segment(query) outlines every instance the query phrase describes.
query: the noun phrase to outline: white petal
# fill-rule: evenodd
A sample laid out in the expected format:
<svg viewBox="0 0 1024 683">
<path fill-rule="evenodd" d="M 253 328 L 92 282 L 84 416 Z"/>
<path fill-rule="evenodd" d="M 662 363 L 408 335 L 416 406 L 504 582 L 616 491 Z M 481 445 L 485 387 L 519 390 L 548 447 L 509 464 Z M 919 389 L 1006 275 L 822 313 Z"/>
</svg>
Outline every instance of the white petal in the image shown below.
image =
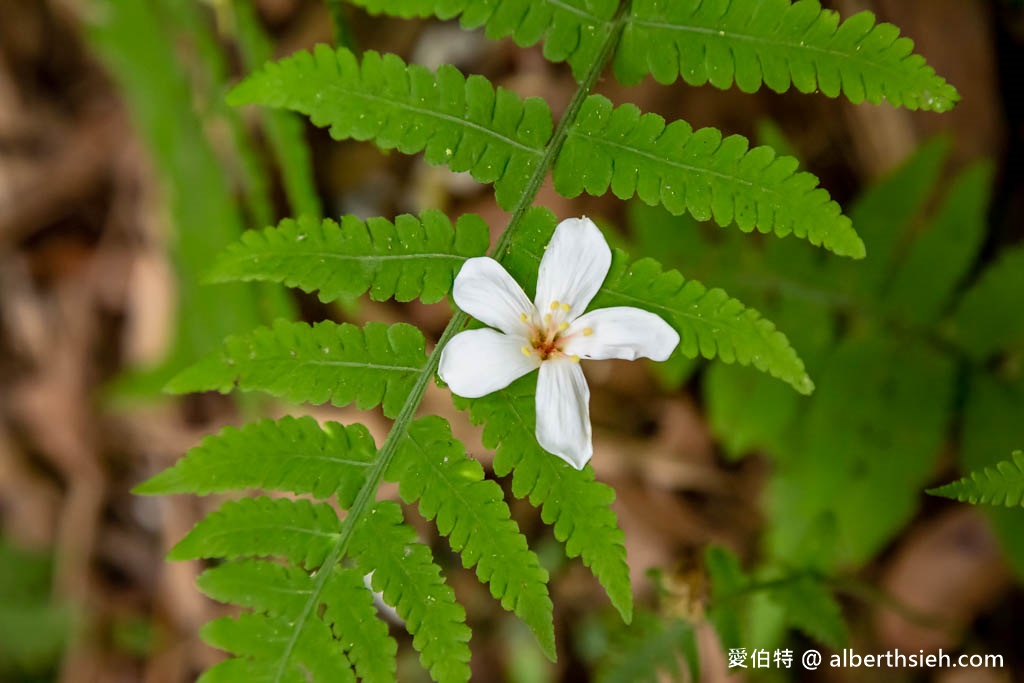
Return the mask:
<svg viewBox="0 0 1024 683">
<path fill-rule="evenodd" d="M 556 301 L 571 307 L 562 319 L 570 321 L 582 314 L 599 289 L 608 273 L 611 262 L 611 251 L 601 232 L 591 220 L 585 217 L 564 220 L 557 226 L 542 258 L 539 270 L 537 292 L 535 300 L 538 310 L 542 315 L 549 312 L 551 304 Z"/>
<path fill-rule="evenodd" d="M 489 328 L 461 332 L 449 341 L 442 351 L 438 373 L 454 394 L 468 398 L 478 398 L 506 387 L 515 380 L 538 367 L 540 362 L 536 355 L 526 356 L 521 348 L 528 343 L 524 338 L 503 334 Z"/>
<path fill-rule="evenodd" d="M 534 307 L 521 287 L 498 262 L 488 257 L 475 257 L 466 261 L 454 281 L 453 297 L 458 307 L 479 321 L 513 335 L 525 335 L 526 325 L 521 316 L 525 314 L 532 319 L 534 312 Z"/>
<path fill-rule="evenodd" d="M 634 360 L 640 357 L 647 357 L 659 361 L 667 360 L 680 341 L 679 333 L 660 317 L 650 312 L 631 307 L 612 307 L 589 312 L 574 321 L 566 332 L 568 338 L 564 348 L 564 353 L 590 359 L 617 359 Z"/>
<path fill-rule="evenodd" d="M 582 469 L 593 455 L 591 422 L 589 416 L 589 404 L 590 392 L 580 365 L 567 360 L 543 362 L 540 369 L 536 397 L 536 435 L 538 442 L 543 448 L 564 460 L 577 469 Z"/>
</svg>

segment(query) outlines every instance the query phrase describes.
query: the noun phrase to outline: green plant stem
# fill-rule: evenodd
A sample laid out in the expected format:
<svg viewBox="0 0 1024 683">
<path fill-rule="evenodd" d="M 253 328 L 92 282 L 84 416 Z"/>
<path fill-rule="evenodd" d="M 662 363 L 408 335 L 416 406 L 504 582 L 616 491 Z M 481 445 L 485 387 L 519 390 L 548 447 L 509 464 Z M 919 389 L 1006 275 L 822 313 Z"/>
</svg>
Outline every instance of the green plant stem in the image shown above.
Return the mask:
<svg viewBox="0 0 1024 683">
<path fill-rule="evenodd" d="M 319 596 L 333 569 L 345 555 L 355 528 L 374 502 L 378 489 L 419 406 L 429 383 L 435 375 L 443 348 L 468 322 L 470 316 L 458 310 L 446 327 L 428 358 L 378 454 L 364 484 L 350 508 L 338 538 L 316 575 L 316 581 L 302 612 L 296 619 L 292 635 L 273 680 L 280 681 L 299 636 L 314 607 L 319 604 Z M 490 253 L 500 261 L 505 254 L 513 236 L 533 202 L 544 180 L 554 163 L 582 105 L 613 54 L 622 33 L 631 0 L 624 0 L 612 22 L 612 28 L 598 56 L 586 74 L 554 132 L 548 145 L 513 212 L 509 225 Z M 335 3 L 328 0 L 329 7 Z"/>
</svg>

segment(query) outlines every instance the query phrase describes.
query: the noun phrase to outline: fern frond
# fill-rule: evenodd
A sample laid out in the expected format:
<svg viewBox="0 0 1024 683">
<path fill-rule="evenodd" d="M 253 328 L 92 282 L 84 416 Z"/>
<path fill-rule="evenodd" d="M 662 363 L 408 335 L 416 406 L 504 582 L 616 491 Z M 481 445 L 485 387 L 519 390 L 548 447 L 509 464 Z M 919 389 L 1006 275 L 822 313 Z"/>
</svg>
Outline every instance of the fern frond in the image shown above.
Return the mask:
<svg viewBox="0 0 1024 683">
<path fill-rule="evenodd" d="M 555 656 L 552 604 L 547 589 L 548 572 L 543 569 L 511 515 L 500 488 L 495 482 L 484 479 L 483 467 L 477 461 L 467 457 L 464 446 L 452 436 L 447 421 L 433 415 L 412 423 L 387 475 L 390 480 L 398 482 L 400 495 L 406 503 L 418 502 L 420 513 L 429 520 L 435 518 L 439 532 L 448 538 L 452 548 L 461 554 L 463 565 L 468 568 L 474 567 L 481 581 L 489 583 L 492 595 L 499 600 L 504 608 L 514 612 L 530 626 L 547 655 L 553 660 Z"/>
<path fill-rule="evenodd" d="M 161 472 L 133 489 L 133 493 L 141 495 L 162 495 L 188 493 L 201 495 L 250 488 L 312 495 L 316 498 L 325 499 L 337 495 L 339 506 L 346 510 L 355 498 L 376 455 L 376 446 L 367 428 L 358 424 L 347 426 L 333 422 L 321 426 L 310 416 L 296 418 L 287 416 L 278 420 L 265 419 L 239 428 L 227 427 L 218 434 L 207 436 L 172 467 Z"/>
<path fill-rule="evenodd" d="M 957 481 L 926 491 L 930 494 L 954 499 L 976 505 L 981 504 L 1010 507 L 1024 507 L 1024 451 L 1015 451 L 1009 460 L 1002 461 L 991 467 L 986 467 L 982 470 L 973 472 Z"/>
<path fill-rule="evenodd" d="M 485 25 L 488 38 L 498 39 L 510 36 L 522 48 L 544 40 L 544 57 L 553 62 L 567 62 L 579 79 L 597 57 L 611 30 L 610 22 L 619 6 L 618 0 L 493 0 L 482 2 L 478 0 L 349 0 L 354 4 L 362 7 L 372 14 L 384 14 L 406 18 L 436 16 L 441 19 L 459 18 L 462 26 L 469 30 Z"/>
<path fill-rule="evenodd" d="M 329 219 L 321 221 L 313 217 L 284 220 L 276 228 L 245 232 L 241 241 L 233 244 L 221 255 L 210 275 L 214 282 L 259 280 L 283 283 L 309 293 L 315 291 L 322 302 L 360 296 L 369 290 L 371 299 L 379 301 L 395 298 L 402 302 L 418 298 L 427 303 L 439 302 L 449 293 L 455 276 L 466 258 L 485 255 L 490 241 L 486 223 L 476 215 L 464 215 L 454 225 L 441 211 L 429 210 L 418 219 L 410 215 L 399 215 L 393 223 L 381 218 L 371 218 L 365 222 L 352 215 L 344 216 L 339 223 Z"/>
<path fill-rule="evenodd" d="M 332 638 L 329 627 L 322 622 L 315 620 L 307 621 L 305 627 L 297 632 L 293 622 L 283 617 L 246 613 L 235 618 L 224 617 L 205 624 L 200 632 L 202 639 L 209 644 L 253 663 L 247 670 L 274 672 L 273 677 L 259 676 L 271 680 L 318 683 L 355 683 L 355 678 L 349 662 Z"/>
<path fill-rule="evenodd" d="M 278 320 L 271 328 L 260 328 L 251 333 L 227 338 L 222 350 L 208 355 L 173 379 L 168 386 L 169 390 L 178 393 L 215 390 L 225 394 L 236 388 L 246 391 L 262 391 L 293 402 L 326 403 L 341 406 L 354 403 L 362 410 L 381 405 L 386 416 L 393 417 L 398 413 L 426 360 L 424 339 L 419 329 L 407 324 L 388 325 L 371 322 L 362 327 L 325 321 L 312 325 Z"/>
<path fill-rule="evenodd" d="M 605 589 L 612 603 L 627 623 L 632 617 L 633 602 L 623 533 L 610 506 L 616 496 L 610 487 L 594 480 L 593 468 L 588 467 L 578 471 L 541 448 L 535 438 L 535 401 L 536 375 L 532 374 L 518 380 L 504 390 L 473 400 L 454 397 L 458 407 L 469 409 L 472 422 L 484 425 L 483 440 L 485 446 L 495 450 L 494 469 L 498 476 L 512 475 L 512 490 L 515 497 L 528 498 L 533 505 L 540 507 L 543 521 L 553 526 L 555 537 L 564 544 L 567 556 L 573 558 L 579 556 Z"/>
<path fill-rule="evenodd" d="M 684 120 L 667 124 L 658 114 L 644 114 L 632 103 L 616 107 L 605 97 L 593 94 L 586 100 L 555 164 L 553 175 L 556 191 L 570 198 L 584 192 L 600 196 L 610 189 L 618 198 L 627 199 L 635 195 L 648 204 L 661 204 L 674 215 L 688 212 L 699 220 L 713 219 L 722 227 L 734 222 L 745 232 L 756 230 L 781 236 L 792 234 L 844 256 L 862 258 L 866 251 L 849 220 L 812 174 L 797 171 L 798 161 L 790 157 L 779 157 L 768 147 L 749 148 L 749 142 L 739 134 L 724 138 L 716 128 L 694 130 Z"/>
<path fill-rule="evenodd" d="M 1017 246 L 1004 251 L 992 265 L 982 272 L 977 281 L 963 296 L 954 315 L 954 333 L 959 343 L 970 356 L 979 360 L 999 351 L 1024 342 L 1024 316 L 1019 314 L 1021 303 L 1024 299 L 1024 246 Z"/>
<path fill-rule="evenodd" d="M 330 575 L 318 600 L 323 606 L 323 620 L 329 627 L 362 681 L 382 683 L 395 680 L 397 644 L 389 634 L 387 624 L 379 618 L 372 594 L 365 586 L 362 575 L 352 568 L 336 568 Z M 314 598 L 315 577 L 300 569 L 267 561 L 247 560 L 227 563 L 205 571 L 196 582 L 206 595 L 221 602 L 236 604 L 273 617 L 283 617 L 293 623 L 300 617 L 307 603 Z"/>
<path fill-rule="evenodd" d="M 685 279 L 677 270 L 665 270 L 656 260 L 644 258 L 630 263 L 628 255 L 616 248 L 609 273 L 590 307 L 594 309 L 615 306 L 631 306 L 654 312 L 671 324 L 680 333 L 681 339 L 676 353 L 689 357 L 718 358 L 724 362 L 750 365 L 788 383 L 801 393 L 810 394 L 815 386 L 786 336 L 754 309 L 749 308 L 720 289 L 708 289 L 697 281 Z M 537 208 L 528 214 L 502 261 L 510 273 L 528 289 L 536 284 L 536 274 L 543 251 L 554 230 L 556 219 L 549 210 Z"/>
<path fill-rule="evenodd" d="M 335 511 L 326 503 L 313 503 L 307 500 L 277 499 L 259 497 L 227 502 L 198 522 L 188 534 L 172 548 L 168 555 L 169 559 L 176 560 L 269 556 L 283 558 L 292 563 L 314 569 L 321 566 L 340 534 L 341 524 Z"/>
<path fill-rule="evenodd" d="M 805 93 L 820 91 L 830 97 L 846 96 L 853 103 L 886 101 L 896 106 L 942 112 L 951 109 L 959 99 L 957 91 L 934 71 L 919 54 L 913 54 L 914 41 L 899 35 L 899 28 L 887 23 L 877 23 L 872 12 L 861 12 L 840 23 L 839 13 L 822 8 L 818 0 L 737 0 L 713 2 L 702 0 L 634 0 L 614 66 L 617 77 L 627 84 L 637 83 L 649 72 L 660 83 L 670 83 L 680 76 L 691 85 L 711 84 L 722 89 L 736 85 L 745 92 L 754 92 L 764 85 L 777 92 L 785 92 L 792 86 Z"/>
<path fill-rule="evenodd" d="M 504 88 L 494 88 L 487 79 L 476 75 L 467 78 L 452 66 L 441 66 L 436 74 L 418 65 L 406 65 L 398 56 L 365 52 L 360 63 L 350 51 L 318 45 L 313 53 L 301 52 L 277 62 L 268 63 L 262 71 L 248 77 L 227 96 L 231 104 L 258 104 L 297 111 L 309 116 L 315 126 L 328 127 L 334 139 L 374 140 L 379 147 L 412 154 L 424 151 L 426 162 L 436 165 L 445 164 L 455 171 L 467 171 L 479 182 L 494 183 L 498 202 L 503 208 L 510 209 L 520 197 L 552 133 L 551 111 L 543 100 L 535 98 L 522 99 Z"/>
<path fill-rule="evenodd" d="M 415 532 L 403 523 L 401 509 L 393 502 L 383 501 L 375 504 L 354 529 L 350 550 L 362 574 L 372 574 L 372 588 L 382 593 L 385 602 L 396 610 L 413 638 L 413 646 L 420 654 L 421 662 L 436 683 L 463 683 L 471 677 L 468 664 L 470 653 L 467 643 L 470 637 L 464 609 L 455 599 L 454 593 L 444 581 L 426 546 L 415 541 Z"/>
</svg>

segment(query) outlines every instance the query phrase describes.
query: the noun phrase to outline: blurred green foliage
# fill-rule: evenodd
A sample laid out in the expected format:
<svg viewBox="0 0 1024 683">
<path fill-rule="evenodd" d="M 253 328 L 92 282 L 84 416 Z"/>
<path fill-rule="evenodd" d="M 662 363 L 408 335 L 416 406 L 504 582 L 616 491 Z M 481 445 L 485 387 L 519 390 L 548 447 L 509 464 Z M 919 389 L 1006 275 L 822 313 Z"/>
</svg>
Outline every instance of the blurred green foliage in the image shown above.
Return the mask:
<svg viewBox="0 0 1024 683">
<path fill-rule="evenodd" d="M 166 238 L 179 281 L 176 332 L 172 350 L 164 362 L 123 379 L 117 388 L 130 394 L 153 394 L 179 369 L 217 347 L 224 338 L 275 318 L 292 316 L 292 306 L 284 289 L 273 285 L 236 284 L 209 286 L 201 284 L 216 255 L 239 237 L 245 225 L 269 226 L 276 218 L 270 169 L 258 152 L 239 112 L 223 103 L 230 76 L 226 49 L 213 27 L 219 23 L 228 38 L 235 38 L 246 67 L 256 67 L 271 56 L 271 45 L 248 2 L 220 3 L 218 17 L 205 4 L 183 0 L 98 0 L 94 23 L 89 29 L 90 39 L 117 81 L 132 113 L 133 123 L 149 151 L 160 180 L 170 225 Z M 261 111 L 261 124 L 281 170 L 282 180 L 292 213 L 318 216 L 320 211 L 301 122 L 285 112 Z"/>
<path fill-rule="evenodd" d="M 0 539 L 0 680 L 19 681 L 47 680 L 57 666 L 71 627 L 71 615 L 69 610 L 53 602 L 50 596 L 53 559 L 49 554 L 27 551 L 16 547 L 5 539 Z"/>
<path fill-rule="evenodd" d="M 922 146 L 911 158 L 861 195 L 850 213 L 869 250 L 866 261 L 854 263 L 826 258 L 794 240 L 755 241 L 637 204 L 632 207 L 631 228 L 637 251 L 657 255 L 683 272 L 719 286 L 756 307 L 790 337 L 819 388 L 809 400 L 765 376 L 725 364 L 710 364 L 700 376 L 700 389 L 712 429 L 730 459 L 761 451 L 775 464 L 765 503 L 769 517 L 765 553 L 767 562 L 828 572 L 859 567 L 873 557 L 909 522 L 947 452 L 959 441 L 964 470 L 996 463 L 1024 439 L 1024 376 L 1020 363 L 1024 339 L 1017 302 L 1024 300 L 1024 270 L 1013 267 L 1024 255 L 1022 246 L 1006 247 L 990 262 L 979 258 L 986 235 L 993 166 L 987 161 L 974 162 L 947 180 L 943 175 L 950 144 L 939 138 Z M 992 515 L 1016 571 L 1024 576 L 1024 520 L 993 511 Z"/>
</svg>

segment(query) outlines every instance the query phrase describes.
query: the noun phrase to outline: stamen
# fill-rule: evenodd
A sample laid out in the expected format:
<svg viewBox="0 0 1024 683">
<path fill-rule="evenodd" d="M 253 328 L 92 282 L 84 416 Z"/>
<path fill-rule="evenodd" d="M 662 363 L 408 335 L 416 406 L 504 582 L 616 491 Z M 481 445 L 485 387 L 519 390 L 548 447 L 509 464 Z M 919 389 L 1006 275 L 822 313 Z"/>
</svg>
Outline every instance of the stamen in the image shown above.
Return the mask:
<svg viewBox="0 0 1024 683">
<path fill-rule="evenodd" d="M 521 350 L 524 355 L 528 357 L 532 355 L 532 350 L 531 348 L 527 346 L 522 346 Z"/>
<path fill-rule="evenodd" d="M 570 357 L 570 361 L 574 363 L 578 363 L 580 362 L 580 358 L 579 356 L 574 354 Z"/>
<path fill-rule="evenodd" d="M 556 300 L 550 304 L 550 310 L 554 311 L 559 309 L 558 308 L 562 305 Z"/>
<path fill-rule="evenodd" d="M 550 325 L 552 319 L 552 315 L 549 313 L 544 315 L 544 320 L 547 325 Z"/>
<path fill-rule="evenodd" d="M 569 312 L 569 311 L 571 307 L 569 304 L 562 303 L 561 302 L 560 307 L 563 312 Z"/>
<path fill-rule="evenodd" d="M 520 316 L 520 318 L 522 322 L 526 322 L 528 321 L 528 317 L 526 313 L 521 313 Z"/>
<path fill-rule="evenodd" d="M 586 336 L 590 336 L 594 333 L 593 329 L 588 327 L 589 328 L 584 328 L 582 331 L 582 335 L 586 337 Z"/>
<path fill-rule="evenodd" d="M 562 322 L 558 327 L 559 332 L 567 330 L 569 327 L 569 323 L 566 322 Z"/>
</svg>

